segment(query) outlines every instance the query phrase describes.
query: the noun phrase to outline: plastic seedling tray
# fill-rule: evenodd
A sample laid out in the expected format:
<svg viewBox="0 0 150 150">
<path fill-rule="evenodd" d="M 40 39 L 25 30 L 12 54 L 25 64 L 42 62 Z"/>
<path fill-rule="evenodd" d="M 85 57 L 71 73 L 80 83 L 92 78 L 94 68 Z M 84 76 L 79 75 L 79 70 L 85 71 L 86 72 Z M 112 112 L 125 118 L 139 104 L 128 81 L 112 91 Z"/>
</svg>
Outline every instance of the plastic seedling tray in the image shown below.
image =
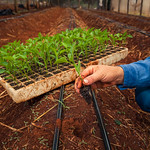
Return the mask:
<svg viewBox="0 0 150 150">
<path fill-rule="evenodd" d="M 56 88 L 60 87 L 62 85 L 66 84 L 75 80 L 77 76 L 77 74 L 74 68 L 70 65 L 66 65 L 62 64 L 63 65 L 59 65 L 59 69 L 55 69 L 58 67 L 55 67 L 47 72 L 43 69 L 41 67 L 41 70 L 34 73 L 28 76 L 28 80 L 19 76 L 17 78 L 17 82 L 14 81 L 9 79 L 5 79 L 7 75 L 3 74 L 2 74 L 0 78 L 0 83 L 7 91 L 10 97 L 17 103 L 23 102 L 38 96 Z M 92 56 L 88 56 L 88 61 L 86 60 L 81 60 L 81 63 L 85 66 L 96 64 L 110 65 L 117 62 L 126 57 L 128 53 L 128 49 L 123 47 L 113 47 L 109 46 L 105 51 L 100 54 L 99 52 L 96 56 L 90 55 Z"/>
</svg>

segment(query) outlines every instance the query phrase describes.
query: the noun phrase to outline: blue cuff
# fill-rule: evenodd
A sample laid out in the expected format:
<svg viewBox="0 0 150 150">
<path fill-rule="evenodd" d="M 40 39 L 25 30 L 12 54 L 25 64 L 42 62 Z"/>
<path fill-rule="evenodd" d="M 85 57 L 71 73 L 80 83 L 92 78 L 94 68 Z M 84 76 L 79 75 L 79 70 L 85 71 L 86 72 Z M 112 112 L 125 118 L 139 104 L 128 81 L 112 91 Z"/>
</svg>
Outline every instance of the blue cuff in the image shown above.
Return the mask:
<svg viewBox="0 0 150 150">
<path fill-rule="evenodd" d="M 135 69 L 134 68 L 131 64 L 126 64 L 128 65 L 120 65 L 120 68 L 121 66 L 124 71 L 124 81 L 122 87 L 123 88 L 133 88 L 137 85 L 135 84 L 136 82 L 136 77 L 135 76 L 139 73 L 135 71 L 137 70 Z"/>
<path fill-rule="evenodd" d="M 134 68 L 128 64 L 126 65 L 120 65 L 120 66 L 124 71 L 124 80 L 123 84 L 117 85 L 117 86 L 120 90 L 124 90 L 130 88 L 130 89 L 135 88 L 135 76 L 132 75 L 136 75 L 136 70 L 132 69 Z"/>
</svg>

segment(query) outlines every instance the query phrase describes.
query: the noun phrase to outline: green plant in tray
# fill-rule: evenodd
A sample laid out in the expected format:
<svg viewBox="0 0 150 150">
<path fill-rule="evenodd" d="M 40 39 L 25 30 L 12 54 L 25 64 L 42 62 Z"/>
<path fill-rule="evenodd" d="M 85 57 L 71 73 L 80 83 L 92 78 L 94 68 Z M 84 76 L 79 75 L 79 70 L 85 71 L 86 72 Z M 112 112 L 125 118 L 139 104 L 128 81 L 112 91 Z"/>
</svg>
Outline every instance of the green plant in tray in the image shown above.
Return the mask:
<svg viewBox="0 0 150 150">
<path fill-rule="evenodd" d="M 45 68 L 48 72 L 48 69 L 53 67 L 56 63 L 58 69 L 60 63 L 68 63 L 73 65 L 82 80 L 80 74 L 80 70 L 81 64 L 80 60 L 88 59 L 89 54 L 94 54 L 95 56 L 99 50 L 99 53 L 107 48 L 108 44 L 112 44 L 114 46 L 120 45 L 125 43 L 127 38 L 131 38 L 132 36 L 127 34 L 127 32 L 123 33 L 111 34 L 106 30 L 103 31 L 99 29 L 89 28 L 82 29 L 80 28 L 76 28 L 72 30 L 67 30 L 53 36 L 47 36 L 49 35 L 43 36 L 40 32 L 36 38 L 27 40 L 26 43 L 22 43 L 19 41 L 15 41 L 6 45 L 2 46 L 0 49 L 0 74 L 7 78 L 11 78 L 16 81 L 17 75 L 22 76 L 28 78 L 29 75 L 34 73 L 36 70 L 40 70 L 40 68 Z"/>
<path fill-rule="evenodd" d="M 79 59 L 78 63 L 75 62 L 74 57 L 74 52 L 76 43 L 73 43 L 73 44 L 70 49 L 70 52 L 68 54 L 68 59 L 69 61 L 68 62 L 72 64 L 73 64 L 74 67 L 78 74 L 82 81 L 82 78 L 80 72 L 81 64 Z"/>
</svg>

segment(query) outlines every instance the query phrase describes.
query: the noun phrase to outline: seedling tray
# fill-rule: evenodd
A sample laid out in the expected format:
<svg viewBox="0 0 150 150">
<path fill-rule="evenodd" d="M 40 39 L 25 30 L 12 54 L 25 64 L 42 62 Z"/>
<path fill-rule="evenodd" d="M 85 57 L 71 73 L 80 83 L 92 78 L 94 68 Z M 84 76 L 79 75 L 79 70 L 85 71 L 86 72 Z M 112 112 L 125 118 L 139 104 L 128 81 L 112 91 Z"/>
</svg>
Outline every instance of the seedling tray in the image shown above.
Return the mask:
<svg viewBox="0 0 150 150">
<path fill-rule="evenodd" d="M 28 80 L 25 78 L 18 77 L 16 82 L 10 80 L 5 79 L 5 75 L 2 74 L 0 78 L 0 83 L 7 91 L 10 97 L 17 103 L 23 102 L 43 94 L 54 89 L 71 82 L 75 80 L 77 76 L 77 74 L 73 66 L 63 64 L 59 66 L 59 69 L 55 69 L 58 67 L 55 67 L 52 72 L 52 69 L 47 72 L 43 69 L 28 76 Z M 96 64 L 110 65 L 117 62 L 126 57 L 128 53 L 128 49 L 123 47 L 113 47 L 109 46 L 105 51 L 101 53 L 101 56 L 99 53 L 95 56 L 91 55 L 88 58 L 88 62 L 85 58 L 85 60 L 80 60 L 84 67 L 87 66 L 91 65 Z M 81 71 L 83 68 L 82 66 Z"/>
</svg>

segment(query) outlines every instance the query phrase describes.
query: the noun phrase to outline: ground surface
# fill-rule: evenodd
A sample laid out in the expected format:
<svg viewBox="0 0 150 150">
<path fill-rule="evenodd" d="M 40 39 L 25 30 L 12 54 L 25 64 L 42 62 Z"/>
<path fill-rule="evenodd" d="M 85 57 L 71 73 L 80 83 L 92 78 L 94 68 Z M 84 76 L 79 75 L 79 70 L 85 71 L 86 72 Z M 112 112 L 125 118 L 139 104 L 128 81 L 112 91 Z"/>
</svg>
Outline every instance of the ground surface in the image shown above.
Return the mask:
<svg viewBox="0 0 150 150">
<path fill-rule="evenodd" d="M 114 65 L 130 63 L 150 56 L 150 37 L 130 29 L 125 28 L 114 22 L 109 22 L 108 20 L 97 17 L 100 15 L 115 20 L 115 19 L 119 22 L 150 32 L 150 19 L 138 17 L 119 15 L 116 13 L 112 14 L 107 12 L 86 11 L 82 10 L 75 10 L 68 8 L 53 7 L 39 12 L 29 14 L 24 17 L 2 21 L 0 23 L 0 46 L 4 45 L 15 40 L 20 40 L 24 43 L 27 39 L 36 37 L 40 31 L 44 35 L 48 34 L 51 35 L 55 34 L 68 28 L 81 27 L 92 27 L 106 29 L 113 33 L 128 31 L 134 37 L 127 42 L 129 43 L 125 46 L 129 48 L 129 55 L 124 59 Z M 56 123 L 56 119 L 57 105 L 59 97 L 59 89 L 51 91 L 43 95 L 23 103 L 16 104 L 8 95 L 4 88 L 0 86 L 0 149 L 26 150 L 51 149 L 53 141 L 54 130 Z M 112 149 L 117 150 L 146 150 L 150 149 L 150 115 L 140 110 L 135 101 L 134 89 L 120 91 L 115 86 L 96 90 L 96 96 L 103 118 L 111 145 Z M 74 91 L 74 83 L 71 83 L 65 86 L 64 103 L 66 107 L 63 110 L 62 128 L 60 136 L 60 142 L 59 149 L 66 149 L 70 150 L 74 149 L 83 150 L 104 150 L 103 143 L 93 106 L 92 104 L 88 105 L 82 97 Z M 1 20 L 4 17 L 0 17 Z M 40 118 L 36 120 L 38 116 Z"/>
</svg>

